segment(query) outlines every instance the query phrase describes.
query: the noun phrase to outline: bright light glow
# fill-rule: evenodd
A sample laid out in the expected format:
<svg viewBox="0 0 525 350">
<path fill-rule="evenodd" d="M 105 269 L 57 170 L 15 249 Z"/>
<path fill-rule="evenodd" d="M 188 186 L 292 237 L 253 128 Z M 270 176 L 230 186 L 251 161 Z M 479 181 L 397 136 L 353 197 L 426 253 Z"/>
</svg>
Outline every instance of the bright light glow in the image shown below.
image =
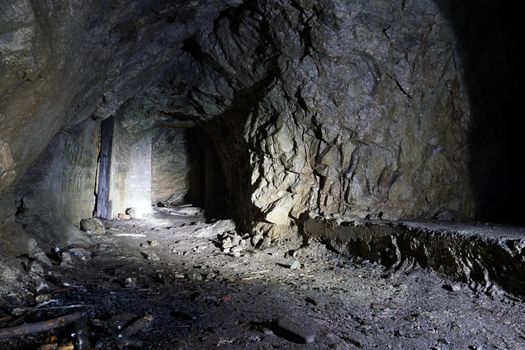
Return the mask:
<svg viewBox="0 0 525 350">
<path fill-rule="evenodd" d="M 151 171 L 151 135 L 147 132 L 142 139 L 132 145 L 130 155 L 126 186 L 127 192 L 127 198 L 124 204 L 127 207 L 131 207 L 135 209 L 135 217 L 140 218 L 144 218 L 152 213 L 151 200 L 151 184 L 152 180 Z"/>
<path fill-rule="evenodd" d="M 152 214 L 153 212 L 149 197 L 148 199 L 137 200 L 133 203 L 132 203 L 131 207 L 134 208 L 136 218 L 144 218 Z"/>
</svg>

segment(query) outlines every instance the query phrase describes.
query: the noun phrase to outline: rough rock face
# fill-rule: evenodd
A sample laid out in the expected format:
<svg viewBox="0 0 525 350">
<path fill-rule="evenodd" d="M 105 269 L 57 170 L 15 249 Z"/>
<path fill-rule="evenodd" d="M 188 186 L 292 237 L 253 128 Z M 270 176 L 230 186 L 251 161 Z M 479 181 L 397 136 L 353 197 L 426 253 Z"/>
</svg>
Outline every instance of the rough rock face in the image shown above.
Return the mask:
<svg viewBox="0 0 525 350">
<path fill-rule="evenodd" d="M 305 223 L 305 234 L 321 238 L 337 251 L 377 262 L 393 270 L 400 270 L 418 265 L 424 268 L 432 269 L 442 275 L 468 284 L 471 289 L 488 292 L 499 288 L 522 298 L 525 294 L 525 230 L 502 226 L 474 225 L 428 222 L 394 222 L 382 221 L 342 222 L 307 219 Z"/>
<path fill-rule="evenodd" d="M 184 48 L 190 56 L 199 86 L 189 86 L 180 93 L 181 99 L 172 99 L 170 108 L 180 112 L 214 120 L 207 125 L 217 145 L 230 190 L 243 189 L 238 195 L 232 194 L 231 201 L 250 204 L 238 207 L 238 216 L 276 225 L 270 228 L 277 233 L 301 222 L 306 213 L 360 217 L 368 215 L 392 218 L 430 217 L 446 208 L 468 217 L 472 212 L 466 165 L 467 158 L 466 136 L 470 116 L 462 85 L 461 66 L 454 50 L 455 44 L 453 33 L 432 1 L 409 1 L 401 3 L 386 1 L 298 1 L 288 4 L 276 1 L 260 1 L 222 12 L 209 31 L 204 30 L 185 42 Z M 268 224 L 260 224 L 260 229 L 269 230 Z"/>
<path fill-rule="evenodd" d="M 62 1 L 48 7 L 27 1 L 3 2 L 0 21 L 1 92 L 0 117 L 7 122 L 0 132 L 0 186 L 5 188 L 27 168 L 59 129 L 90 117 L 105 118 L 115 113 L 131 96 L 152 108 L 148 113 L 195 120 L 212 138 L 225 176 L 229 206 L 240 227 L 280 235 L 296 229 L 309 214 L 350 217 L 381 216 L 388 218 L 431 217 L 445 209 L 469 217 L 472 211 L 466 163 L 466 134 L 470 117 L 462 82 L 461 63 L 455 53 L 455 37 L 433 1 L 304 0 L 287 2 L 272 0 L 245 1 L 141 2 L 124 0 L 115 2 L 94 1 L 71 4 Z"/>
</svg>

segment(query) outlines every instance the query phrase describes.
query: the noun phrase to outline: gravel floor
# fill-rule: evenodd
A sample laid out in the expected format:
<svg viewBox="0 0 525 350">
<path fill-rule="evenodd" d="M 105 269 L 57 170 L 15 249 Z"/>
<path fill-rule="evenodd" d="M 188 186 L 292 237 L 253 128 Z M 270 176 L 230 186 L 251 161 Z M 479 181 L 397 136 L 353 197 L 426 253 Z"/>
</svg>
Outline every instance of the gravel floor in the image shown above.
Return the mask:
<svg viewBox="0 0 525 350">
<path fill-rule="evenodd" d="M 463 285 L 444 280 L 431 272 L 410 265 L 393 272 L 370 263 L 348 258 L 329 251 L 320 242 L 311 242 L 306 246 L 300 239 L 284 241 L 263 249 L 244 249 L 239 258 L 224 253 L 216 246 L 217 234 L 227 223 L 206 224 L 200 216 L 177 216 L 158 213 L 149 219 L 109 222 L 106 235 L 93 237 L 94 245 L 83 248 L 91 252 L 91 259 L 69 265 L 57 262 L 47 271 L 46 280 L 49 290 L 39 293 L 52 299 L 47 308 L 34 312 L 26 318 L 27 322 L 59 316 L 74 311 L 69 309 L 48 309 L 53 306 L 79 305 L 78 310 L 85 312 L 84 330 L 88 331 L 91 345 L 98 349 L 132 348 L 171 349 L 415 349 L 525 349 L 525 308 L 522 302 L 503 295 L 477 294 Z M 57 348 L 79 340 L 78 324 L 55 331 L 56 339 L 44 334 L 0 340 L 0 348 L 37 348 L 43 344 Z M 289 269 L 295 259 L 302 265 L 299 269 Z"/>
</svg>

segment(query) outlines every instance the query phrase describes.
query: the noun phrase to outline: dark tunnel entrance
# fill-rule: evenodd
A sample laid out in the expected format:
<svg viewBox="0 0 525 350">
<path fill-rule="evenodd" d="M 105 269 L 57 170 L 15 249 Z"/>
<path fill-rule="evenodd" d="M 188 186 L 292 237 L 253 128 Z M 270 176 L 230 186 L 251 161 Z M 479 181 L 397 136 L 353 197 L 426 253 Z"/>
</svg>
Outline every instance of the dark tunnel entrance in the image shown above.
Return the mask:
<svg viewBox="0 0 525 350">
<path fill-rule="evenodd" d="M 125 217 L 131 211 L 133 216 L 142 217 L 147 215 L 157 208 L 165 208 L 185 206 L 189 205 L 203 209 L 207 219 L 220 219 L 229 217 L 225 198 L 226 194 L 224 178 L 213 141 L 203 128 L 197 126 L 192 122 L 156 122 L 153 126 L 146 123 L 142 125 L 130 123 L 129 117 L 110 117 L 102 122 L 101 129 L 100 148 L 96 206 L 95 211 L 97 217 L 108 219 Z"/>
<path fill-rule="evenodd" d="M 460 1 L 438 0 L 456 33 L 458 41 L 458 48 L 464 67 L 464 77 L 470 102 L 472 115 L 469 138 L 470 158 L 469 169 L 476 208 L 476 220 L 516 225 L 525 225 L 525 219 L 522 212 L 522 199 L 525 195 L 525 183 L 521 172 L 523 122 L 519 116 L 521 96 L 521 76 L 517 74 L 519 62 L 517 45 L 521 40 L 521 31 L 518 27 L 521 22 L 519 9 L 517 3 L 491 1 Z"/>
<path fill-rule="evenodd" d="M 203 208 L 208 219 L 224 218 L 228 216 L 228 212 L 225 199 L 226 193 L 223 174 L 214 144 L 203 128 L 199 127 L 181 128 L 164 125 L 154 131 L 152 147 L 152 199 L 153 205 L 161 207 L 189 204 Z"/>
</svg>

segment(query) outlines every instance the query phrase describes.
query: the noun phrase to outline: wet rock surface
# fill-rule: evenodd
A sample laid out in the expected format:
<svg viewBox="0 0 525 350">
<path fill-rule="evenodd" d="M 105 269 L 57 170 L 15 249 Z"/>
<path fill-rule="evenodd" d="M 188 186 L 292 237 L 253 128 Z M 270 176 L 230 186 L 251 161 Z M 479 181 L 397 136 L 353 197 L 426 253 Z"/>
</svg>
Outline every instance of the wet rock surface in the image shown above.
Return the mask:
<svg viewBox="0 0 525 350">
<path fill-rule="evenodd" d="M 179 216 L 159 214 L 149 219 L 108 222 L 107 235 L 94 237 L 95 244 L 89 247 L 91 261 L 74 260 L 71 267 L 64 267 L 57 261 L 43 273 L 45 287 L 40 288 L 39 295 L 51 295 L 45 305 L 33 303 L 18 319 L 11 314 L 14 307 L 2 297 L 0 327 L 51 319 L 76 312 L 84 313 L 91 345 L 103 349 L 128 348 L 161 348 L 202 349 L 220 347 L 235 349 L 311 348 L 316 349 L 423 349 L 491 348 L 518 349 L 525 343 L 525 305 L 521 302 L 499 294 L 490 295 L 470 290 L 466 284 L 451 282 L 417 266 L 388 270 L 371 262 L 352 259 L 333 253 L 315 240 L 307 244 L 298 239 L 288 239 L 262 249 L 254 249 L 250 244 L 237 259 L 221 251 L 219 237 L 225 237 L 225 231 L 215 232 L 197 216 Z M 1 347 L 7 349 L 49 343 L 49 332 L 20 338 L 0 339 Z M 52 331 L 58 336 L 57 343 L 75 342 L 71 335 L 79 326 L 72 324 Z M 160 260 L 143 259 L 142 250 L 156 253 Z M 288 266 L 294 259 L 301 263 L 302 269 L 292 271 Z"/>
</svg>

